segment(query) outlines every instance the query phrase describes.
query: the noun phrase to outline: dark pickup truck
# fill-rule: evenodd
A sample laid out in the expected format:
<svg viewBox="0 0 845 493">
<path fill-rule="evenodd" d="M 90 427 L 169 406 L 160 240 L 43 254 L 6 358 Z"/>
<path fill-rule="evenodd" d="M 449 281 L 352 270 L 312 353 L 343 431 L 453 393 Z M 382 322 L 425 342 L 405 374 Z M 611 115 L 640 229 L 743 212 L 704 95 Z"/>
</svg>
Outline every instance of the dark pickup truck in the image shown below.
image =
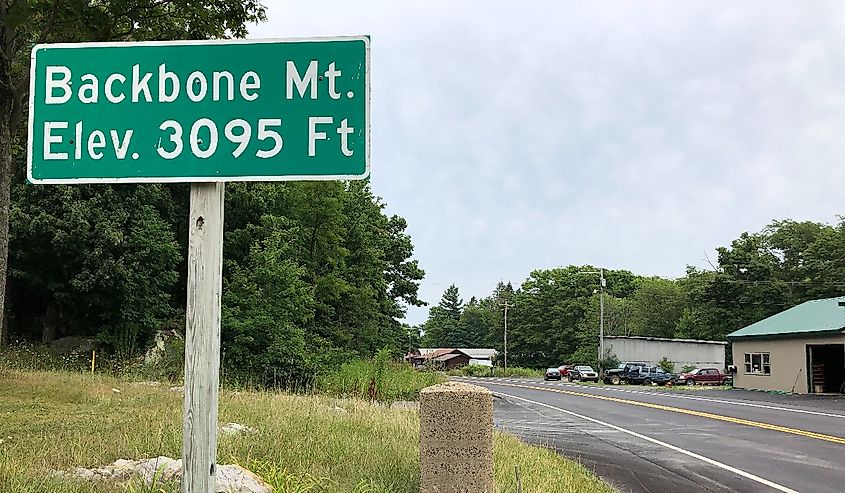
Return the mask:
<svg viewBox="0 0 845 493">
<path fill-rule="evenodd" d="M 626 362 L 619 365 L 617 368 L 608 370 L 605 373 L 603 380 L 605 384 L 610 384 L 617 385 L 623 383 L 627 383 L 629 375 L 635 372 L 638 372 L 640 368 L 643 368 L 649 366 L 645 363 Z"/>
</svg>

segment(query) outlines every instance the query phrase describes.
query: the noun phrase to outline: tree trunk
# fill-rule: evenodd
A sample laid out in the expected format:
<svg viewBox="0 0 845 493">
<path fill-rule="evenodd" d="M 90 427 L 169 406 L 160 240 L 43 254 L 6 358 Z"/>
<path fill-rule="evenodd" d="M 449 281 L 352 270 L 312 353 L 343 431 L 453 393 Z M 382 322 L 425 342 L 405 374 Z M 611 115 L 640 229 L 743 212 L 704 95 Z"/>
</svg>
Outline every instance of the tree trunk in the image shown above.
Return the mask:
<svg viewBox="0 0 845 493">
<path fill-rule="evenodd" d="M 0 346 L 6 340 L 5 329 L 5 308 L 9 246 L 9 227 L 12 149 L 11 144 L 12 139 L 9 119 L 11 108 L 7 107 L 8 102 L 0 102 L 0 143 Z"/>
<path fill-rule="evenodd" d="M 12 60 L 14 56 L 14 29 L 9 27 L 4 23 L 0 22 L 0 86 L 0 346 L 5 339 L 4 328 L 8 326 L 5 320 L 5 307 L 8 264 L 9 242 L 10 195 L 12 163 L 12 141 L 17 117 L 20 113 L 20 100 L 13 81 L 12 70 Z M 8 9 L 7 2 L 3 1 L 0 5 L 0 18 L 5 18 Z"/>
</svg>

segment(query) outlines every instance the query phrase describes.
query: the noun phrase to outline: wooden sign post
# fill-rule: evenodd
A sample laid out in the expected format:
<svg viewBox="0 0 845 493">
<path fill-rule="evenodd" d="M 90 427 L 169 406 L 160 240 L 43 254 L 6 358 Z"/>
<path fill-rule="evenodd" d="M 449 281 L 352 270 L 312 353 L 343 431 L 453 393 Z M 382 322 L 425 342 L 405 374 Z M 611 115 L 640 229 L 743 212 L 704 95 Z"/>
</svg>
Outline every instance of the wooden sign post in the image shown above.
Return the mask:
<svg viewBox="0 0 845 493">
<path fill-rule="evenodd" d="M 216 492 L 216 460 L 220 351 L 224 208 L 224 183 L 196 183 L 191 185 L 187 287 L 183 440 L 183 472 L 182 493 Z"/>
</svg>

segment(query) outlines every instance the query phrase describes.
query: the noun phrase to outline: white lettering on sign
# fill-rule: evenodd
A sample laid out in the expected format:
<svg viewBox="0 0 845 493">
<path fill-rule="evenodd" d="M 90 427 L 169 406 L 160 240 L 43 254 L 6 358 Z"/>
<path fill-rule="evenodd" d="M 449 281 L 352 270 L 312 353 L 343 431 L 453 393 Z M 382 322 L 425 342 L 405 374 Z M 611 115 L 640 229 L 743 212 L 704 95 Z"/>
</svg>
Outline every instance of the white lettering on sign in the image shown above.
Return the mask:
<svg viewBox="0 0 845 493">
<path fill-rule="evenodd" d="M 199 102 L 203 100 L 207 92 L 207 82 L 205 76 L 200 71 L 195 71 L 190 74 L 187 80 L 186 89 L 189 99 L 194 102 Z"/>
<path fill-rule="evenodd" d="M 71 72 L 68 67 L 60 66 L 48 66 L 46 69 L 46 91 L 45 104 L 62 104 L 69 101 L 72 93 L 70 88 Z M 54 96 L 54 89 L 59 89 L 63 92 L 61 96 Z M 62 75 L 62 78 L 58 80 L 54 79 L 56 74 Z"/>
<path fill-rule="evenodd" d="M 169 137 L 170 141 L 174 143 L 175 145 L 174 149 L 170 151 L 165 150 L 164 147 L 159 144 L 157 147 L 157 151 L 160 156 L 165 159 L 173 159 L 177 157 L 181 154 L 183 148 L 182 135 L 183 133 L 181 125 L 177 122 L 173 120 L 167 120 L 159 126 L 159 130 L 165 130 L 172 129 L 173 133 Z"/>
<path fill-rule="evenodd" d="M 73 98 L 86 105 L 101 103 L 100 95 L 107 103 L 142 105 L 146 103 L 205 102 L 256 101 L 260 96 L 262 81 L 257 71 L 247 70 L 238 75 L 226 70 L 170 70 L 165 63 L 156 64 L 145 70 L 142 64 L 129 62 L 123 71 L 108 73 L 91 72 L 75 77 L 71 68 L 63 65 L 48 65 L 43 79 L 44 103 L 52 105 L 65 104 Z M 292 119 L 277 111 L 266 118 L 245 119 L 233 116 L 225 122 L 206 117 L 189 122 L 169 118 L 158 125 L 159 135 L 153 156 L 167 160 L 177 159 L 186 152 L 199 159 L 210 159 L 221 149 L 236 158 L 249 154 L 262 159 L 270 159 L 280 154 L 286 147 L 286 139 L 283 135 L 283 122 Z M 85 160 L 100 160 L 107 156 L 120 160 L 140 158 L 143 148 L 132 150 L 132 138 L 145 131 L 140 128 L 86 128 L 84 121 L 44 121 L 42 150 L 44 160 Z M 321 97 L 334 101 L 353 98 L 353 92 L 344 87 L 343 71 L 334 60 L 321 67 L 317 59 L 299 64 L 291 60 L 281 60 L 277 63 L 285 70 L 283 82 L 279 73 L 272 80 L 277 84 L 284 84 L 285 99 L 316 100 Z M 316 157 L 319 150 L 335 148 L 343 158 L 354 156 L 356 130 L 343 115 L 323 113 L 319 116 L 301 115 L 291 128 L 303 130 L 307 119 L 307 157 Z"/>
<path fill-rule="evenodd" d="M 111 139 L 115 152 L 116 158 L 121 160 L 125 159 L 129 146 L 129 145 L 133 131 L 132 129 L 125 131 L 122 141 L 118 139 L 119 135 L 116 130 L 111 130 L 109 131 Z"/>
<path fill-rule="evenodd" d="M 172 102 L 176 100 L 180 90 L 180 85 L 179 80 L 175 73 L 167 71 L 164 62 L 158 68 L 158 93 L 159 97 L 158 98 L 160 102 Z M 169 81 L 171 87 L 171 91 L 168 95 L 166 87 Z"/>
<path fill-rule="evenodd" d="M 340 98 L 340 94 L 336 90 L 336 83 L 335 79 L 343 74 L 341 71 L 335 69 L 335 62 L 330 62 L 328 69 L 323 75 L 328 79 L 329 84 L 328 85 L 329 95 L 331 98 L 336 100 Z"/>
<path fill-rule="evenodd" d="M 280 134 L 274 130 L 269 129 L 270 126 L 282 126 L 282 119 L 260 119 L 258 129 L 258 140 L 263 141 L 269 138 L 274 141 L 274 146 L 269 150 L 258 150 L 255 155 L 260 158 L 271 158 L 278 154 L 283 149 L 283 140 Z"/>
<path fill-rule="evenodd" d="M 53 135 L 52 132 L 55 129 L 64 129 L 68 127 L 67 122 L 44 122 L 44 145 L 43 152 L 45 160 L 65 160 L 69 157 L 67 153 L 52 151 L 52 144 L 58 144 L 62 142 L 62 137 L 59 135 Z"/>
<path fill-rule="evenodd" d="M 202 159 L 206 159 L 212 156 L 217 149 L 218 139 L 218 133 L 217 128 L 214 122 L 207 118 L 201 118 L 192 125 L 189 138 L 191 149 L 195 156 Z M 208 144 L 206 149 L 200 149 L 199 130 L 204 127 L 208 128 L 209 136 Z"/>
<path fill-rule="evenodd" d="M 152 98 L 148 84 L 151 77 L 152 77 L 152 73 L 145 73 L 143 77 L 140 77 L 140 66 L 136 63 L 132 68 L 132 102 L 139 102 L 139 97 L 142 92 L 146 102 L 151 102 Z"/>
<path fill-rule="evenodd" d="M 310 62 L 306 71 L 304 77 L 300 76 L 295 64 L 293 61 L 287 61 L 286 66 L 286 99 L 293 99 L 293 90 L 295 85 L 300 97 L 304 98 L 306 91 L 310 90 L 310 99 L 317 100 L 317 74 L 318 62 L 315 60 Z"/>
<path fill-rule="evenodd" d="M 336 131 L 341 137 L 341 151 L 344 156 L 351 157 L 354 153 L 348 147 L 348 135 L 353 132 L 354 132 L 354 128 L 348 126 L 348 119 L 343 119 L 340 127 Z"/>
<path fill-rule="evenodd" d="M 110 75 L 106 80 L 105 85 L 105 92 L 107 100 L 113 103 L 118 103 L 125 99 L 125 95 L 122 93 L 115 95 L 113 91 L 113 85 L 117 80 L 123 85 L 126 81 L 126 77 L 118 73 Z"/>
<path fill-rule="evenodd" d="M 316 140 L 326 140 L 328 135 L 324 132 L 316 132 L 316 125 L 321 124 L 333 124 L 333 117 L 309 117 L 309 132 L 308 155 L 310 157 L 316 156 Z"/>
<path fill-rule="evenodd" d="M 193 71 L 188 75 L 183 84 L 178 74 L 168 70 L 166 64 L 162 63 L 158 66 L 157 77 L 157 98 L 152 97 L 151 82 L 155 74 L 151 72 L 142 72 L 139 64 L 131 65 L 131 84 L 127 87 L 128 77 L 120 72 L 107 75 L 102 88 L 107 100 L 115 105 L 127 99 L 134 103 L 144 102 L 149 103 L 157 102 L 164 103 L 174 102 L 184 93 L 191 102 L 202 102 L 207 98 L 209 91 L 209 76 L 201 71 Z M 73 79 L 72 71 L 66 66 L 47 66 L 45 82 L 45 104 L 65 104 L 74 96 L 72 89 Z M 219 101 L 225 97 L 225 101 L 233 101 L 235 97 L 235 79 L 232 73 L 227 71 L 211 71 L 211 101 Z M 79 78 L 81 83 L 76 95 L 79 101 L 84 104 L 99 103 L 100 81 L 96 75 L 87 72 Z M 237 85 L 241 98 L 246 101 L 253 101 L 258 98 L 262 80 L 257 72 L 249 70 L 240 77 Z M 312 99 L 316 99 L 316 64 L 309 71 L 305 81 L 298 79 L 295 83 L 306 91 L 313 75 L 314 86 L 310 89 L 313 95 Z M 332 75 L 333 80 L 340 72 L 336 71 L 337 75 Z"/>
<path fill-rule="evenodd" d="M 90 157 L 95 160 L 99 160 L 103 157 L 103 153 L 97 150 L 106 147 L 105 137 L 102 131 L 98 130 L 94 130 L 89 136 L 88 141 L 88 152 Z"/>
<path fill-rule="evenodd" d="M 248 101 L 252 101 L 258 98 L 258 92 L 249 93 L 251 91 L 260 89 L 260 79 L 257 73 L 252 71 L 248 71 L 242 77 L 240 83 L 240 91 L 242 98 Z"/>
<path fill-rule="evenodd" d="M 220 88 L 221 82 L 224 78 L 227 83 L 227 100 L 230 101 L 234 100 L 234 80 L 232 74 L 227 71 L 214 72 L 212 77 L 213 95 L 212 97 L 213 101 L 220 101 Z"/>
<path fill-rule="evenodd" d="M 248 146 L 251 135 L 251 127 L 244 119 L 234 119 L 226 124 L 224 131 L 226 138 L 232 142 L 238 144 L 236 148 L 232 151 L 233 157 L 237 158 L 245 151 Z M 240 134 L 236 134 L 232 131 L 236 128 L 241 128 Z"/>
<path fill-rule="evenodd" d="M 81 81 L 86 82 L 80 86 L 78 97 L 80 101 L 85 104 L 98 103 L 99 87 L 97 79 L 93 74 L 86 74 L 81 77 Z M 84 95 L 87 90 L 88 95 Z"/>
</svg>

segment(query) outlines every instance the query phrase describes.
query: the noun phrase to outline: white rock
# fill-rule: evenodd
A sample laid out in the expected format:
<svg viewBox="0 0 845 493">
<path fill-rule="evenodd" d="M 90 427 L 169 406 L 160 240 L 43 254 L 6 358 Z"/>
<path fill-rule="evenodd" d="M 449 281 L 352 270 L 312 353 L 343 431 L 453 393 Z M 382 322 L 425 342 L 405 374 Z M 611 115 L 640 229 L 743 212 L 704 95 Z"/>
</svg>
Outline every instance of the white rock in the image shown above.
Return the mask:
<svg viewBox="0 0 845 493">
<path fill-rule="evenodd" d="M 242 424 L 231 422 L 233 423 L 227 423 L 218 428 L 220 432 L 225 435 L 235 435 L 243 433 L 251 433 L 257 431 L 253 428 Z"/>
<path fill-rule="evenodd" d="M 128 481 L 140 478 L 147 486 L 151 486 L 154 481 L 164 481 L 181 480 L 182 470 L 182 461 L 163 456 L 141 460 L 135 460 L 119 459 L 111 465 L 95 468 L 86 468 L 78 467 L 68 471 L 56 471 L 52 475 L 63 478 L 68 477 L 78 478 L 90 481 Z M 272 493 L 273 488 L 252 472 L 237 465 L 218 465 L 216 471 L 218 493 Z"/>
<path fill-rule="evenodd" d="M 271 487 L 255 474 L 248 470 L 238 465 L 222 465 L 217 468 L 216 473 L 218 493 L 270 493 L 273 491 Z"/>
</svg>

